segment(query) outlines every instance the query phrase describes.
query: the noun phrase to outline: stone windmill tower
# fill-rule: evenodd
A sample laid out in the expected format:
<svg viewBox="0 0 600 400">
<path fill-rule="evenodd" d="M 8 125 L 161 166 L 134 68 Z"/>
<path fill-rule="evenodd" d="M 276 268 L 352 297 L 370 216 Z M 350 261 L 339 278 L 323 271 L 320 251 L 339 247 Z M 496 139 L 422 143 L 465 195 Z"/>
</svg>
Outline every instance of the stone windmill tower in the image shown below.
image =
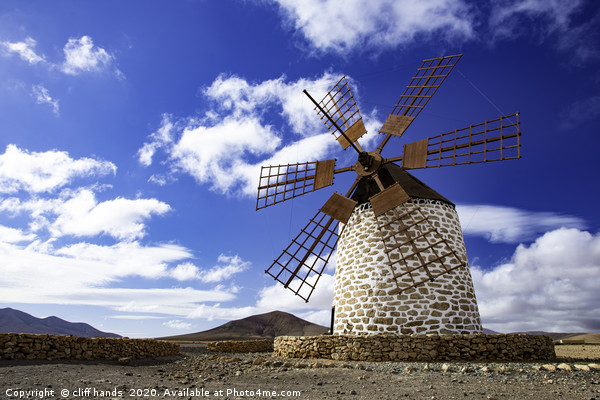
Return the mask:
<svg viewBox="0 0 600 400">
<path fill-rule="evenodd" d="M 352 147 L 359 157 L 354 165 L 335 169 L 336 159 L 330 160 L 262 167 L 258 191 L 257 210 L 332 185 L 335 173 L 355 172 L 357 177 L 345 195 L 335 192 L 290 244 L 265 272 L 306 301 L 309 300 L 329 259 L 337 246 L 332 325 L 334 334 L 421 333 L 449 333 L 460 334 L 481 332 L 481 324 L 458 216 L 451 202 L 406 171 L 410 169 L 450 166 L 520 158 L 520 134 L 518 113 L 405 144 L 402 155 L 383 159 L 381 152 L 392 136 L 401 137 L 454 67 L 462 54 L 424 60 L 380 130 L 384 137 L 375 151 L 365 152 L 358 141 L 366 131 L 354 98 L 344 76 L 319 103 L 305 90 L 322 120 L 344 149 Z"/>
</svg>

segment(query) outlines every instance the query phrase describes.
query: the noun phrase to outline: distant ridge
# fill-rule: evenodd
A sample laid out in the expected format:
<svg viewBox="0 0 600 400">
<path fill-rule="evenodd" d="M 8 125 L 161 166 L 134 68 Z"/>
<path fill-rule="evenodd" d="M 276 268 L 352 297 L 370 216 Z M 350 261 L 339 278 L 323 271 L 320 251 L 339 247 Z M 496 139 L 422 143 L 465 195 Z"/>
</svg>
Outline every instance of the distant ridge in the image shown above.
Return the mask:
<svg viewBox="0 0 600 400">
<path fill-rule="evenodd" d="M 320 335 L 326 333 L 329 328 L 306 321 L 286 312 L 276 311 L 267 313 L 256 315 L 241 319 L 231 321 L 212 329 L 200 332 L 160 338 L 170 340 L 193 341 L 243 340 L 273 338 L 277 336 L 307 336 Z"/>
<path fill-rule="evenodd" d="M 24 312 L 10 308 L 0 309 L 0 333 L 21 333 L 40 334 L 69 335 L 83 337 L 109 337 L 116 338 L 120 337 L 118 334 L 103 332 L 85 323 L 74 323 L 66 321 L 54 316 L 43 318 L 38 318 Z"/>
</svg>

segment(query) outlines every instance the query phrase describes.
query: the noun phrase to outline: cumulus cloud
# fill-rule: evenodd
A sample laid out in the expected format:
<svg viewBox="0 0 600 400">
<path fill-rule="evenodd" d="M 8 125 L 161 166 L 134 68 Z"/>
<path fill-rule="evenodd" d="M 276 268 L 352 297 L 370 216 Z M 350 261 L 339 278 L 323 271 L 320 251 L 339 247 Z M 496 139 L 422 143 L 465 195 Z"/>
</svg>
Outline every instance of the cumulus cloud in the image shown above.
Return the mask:
<svg viewBox="0 0 600 400">
<path fill-rule="evenodd" d="M 221 254 L 218 258 L 218 264 L 209 270 L 199 272 L 199 279 L 206 283 L 211 283 L 223 281 L 228 279 L 234 275 L 247 269 L 250 263 L 241 259 L 239 256 L 228 256 Z"/>
<path fill-rule="evenodd" d="M 0 42 L 0 49 L 3 49 L 6 54 L 15 54 L 32 65 L 41 64 L 50 70 L 59 70 L 68 75 L 78 75 L 84 73 L 111 71 L 118 79 L 123 79 L 124 75 L 116 66 L 116 60 L 114 56 L 101 47 L 95 45 L 91 37 L 84 35 L 79 38 L 69 38 L 63 48 L 64 58 L 64 62 L 56 63 L 52 61 L 47 61 L 45 55 L 39 55 L 35 50 L 37 43 L 35 39 L 28 37 L 21 41 L 14 42 L 6 41 Z"/>
<path fill-rule="evenodd" d="M 299 2 L 291 0 L 271 0 L 278 5 L 284 20 L 284 27 L 293 30 L 303 39 L 309 49 L 318 53 L 329 52 L 348 54 L 353 52 L 378 53 L 387 49 L 404 47 L 425 40 L 456 44 L 471 41 L 488 40 L 492 42 L 528 38 L 540 41 L 552 40 L 558 50 L 571 53 L 569 62 L 580 63 L 600 58 L 599 32 L 600 14 L 592 12 L 582 16 L 585 0 L 564 1 L 560 0 L 495 0 L 486 3 L 470 2 L 463 0 L 426 0 L 417 2 L 408 0 L 375 0 L 365 3 L 357 0 L 345 1 L 342 8 L 336 0 L 308 0 Z"/>
<path fill-rule="evenodd" d="M 173 139 L 173 135 L 172 131 L 174 127 L 171 116 L 168 114 L 163 114 L 161 123 L 159 129 L 154 133 L 149 136 L 150 140 L 143 145 L 138 151 L 138 158 L 140 163 L 144 166 L 148 166 L 152 164 L 152 158 L 157 150 L 165 147 L 172 143 Z"/>
<path fill-rule="evenodd" d="M 47 104 L 51 107 L 54 114 L 58 116 L 59 114 L 59 101 L 51 97 L 47 88 L 42 85 L 32 85 L 32 95 L 35 97 L 37 104 Z"/>
<path fill-rule="evenodd" d="M 209 269 L 202 269 L 189 262 L 183 263 L 178 265 L 170 271 L 170 276 L 179 281 L 194 280 L 198 280 L 204 283 L 215 283 L 224 281 L 229 279 L 235 275 L 246 270 L 252 263 L 243 260 L 239 255 L 229 256 L 222 254 L 218 257 L 216 265 Z M 236 292 L 239 291 L 234 285 L 229 291 Z M 218 285 L 221 288 L 225 286 Z"/>
<path fill-rule="evenodd" d="M 175 279 L 181 281 L 191 280 L 199 278 L 199 269 L 195 265 L 190 262 L 188 262 L 181 264 L 177 265 L 173 270 L 172 268 L 170 275 Z"/>
<path fill-rule="evenodd" d="M 88 305 L 108 307 L 114 310 L 135 313 L 148 312 L 187 316 L 200 302 L 229 301 L 235 298 L 234 291 L 222 287 L 209 290 L 201 290 L 190 288 L 119 288 L 122 281 L 128 278 L 143 278 L 149 280 L 172 279 L 174 275 L 180 278 L 191 272 L 183 267 L 194 254 L 183 246 L 168 243 L 145 245 L 138 241 L 145 236 L 149 219 L 156 215 L 163 215 L 171 209 L 169 205 L 156 199 L 129 199 L 118 197 L 102 201 L 97 201 L 96 192 L 108 189 L 96 179 L 116 172 L 116 166 L 110 162 L 88 158 L 73 159 L 67 153 L 55 150 L 35 153 L 9 145 L 5 153 L 0 156 L 0 188 L 10 196 L 0 197 L 0 209 L 11 223 L 26 224 L 29 216 L 29 230 L 0 225 L 0 252 L 2 259 L 0 266 L 0 302 L 12 303 Z M 88 185 L 84 187 L 72 185 L 75 177 L 88 178 Z M 107 244 L 105 239 L 95 242 L 100 235 L 108 235 L 115 240 L 115 244 Z M 89 237 L 93 242 L 73 242 L 74 238 Z"/>
<path fill-rule="evenodd" d="M 98 203 L 93 192 L 87 189 L 80 190 L 77 194 L 65 201 L 57 204 L 53 211 L 58 215 L 49 228 L 52 234 L 57 238 L 64 235 L 85 236 L 94 236 L 100 234 L 107 234 L 116 239 L 131 240 L 138 239 L 146 235 L 144 221 L 154 214 L 163 215 L 171 209 L 169 205 L 155 199 L 126 199 L 119 197 L 115 199 Z"/>
<path fill-rule="evenodd" d="M 13 243 L 17 243 L 27 241 L 31 241 L 35 239 L 35 235 L 31 233 L 25 234 L 21 229 L 17 229 L 0 225 L 0 242 Z"/>
<path fill-rule="evenodd" d="M 576 229 L 562 228 L 545 233 L 530 245 L 518 245 L 510 261 L 490 269 L 474 266 L 472 272 L 477 297 L 484 327 L 503 332 L 535 330 L 568 332 L 585 331 L 599 331 L 600 324 L 600 235 Z"/>
<path fill-rule="evenodd" d="M 77 75 L 86 72 L 97 72 L 109 69 L 114 63 L 114 57 L 108 53 L 105 49 L 95 46 L 92 39 L 85 35 L 80 38 L 70 38 L 63 48 L 65 60 L 60 69 L 65 73 L 71 75 Z M 114 69 L 117 75 L 122 77 L 122 73 L 118 69 Z"/>
<path fill-rule="evenodd" d="M 392 48 L 413 43 L 416 37 L 426 36 L 458 41 L 470 39 L 474 34 L 474 19 L 470 8 L 465 1 L 458 0 L 428 0 L 416 2 L 408 0 L 378 0 L 370 1 L 367 7 L 364 2 L 354 0 L 344 2 L 343 7 L 335 0 L 311 0 L 299 2 L 291 0 L 275 0 L 288 22 L 292 26 L 317 50 L 341 52 L 364 48 L 375 49 Z"/>
<path fill-rule="evenodd" d="M 33 38 L 29 37 L 23 41 L 19 42 L 10 42 L 6 41 L 0 42 L 0 44 L 4 49 L 8 53 L 13 53 L 17 54 L 20 58 L 26 61 L 30 64 L 37 64 L 41 62 L 45 61 L 45 57 L 37 54 L 34 49 L 37 43 Z"/>
<path fill-rule="evenodd" d="M 22 190 L 32 193 L 50 192 L 71 183 L 77 177 L 101 176 L 116 173 L 116 166 L 110 162 L 85 157 L 77 159 L 71 158 L 67 152 L 55 150 L 43 152 L 31 152 L 20 149 L 16 146 L 11 144 L 6 147 L 5 153 L 0 155 L 0 193 L 14 193 Z"/>
<path fill-rule="evenodd" d="M 0 238 L 7 238 L 12 240 L 0 240 L 0 251 L 4 260 L 0 264 L 0 302 L 7 303 L 88 305 L 108 307 L 116 311 L 142 313 L 159 313 L 185 316 L 194 310 L 198 303 L 230 301 L 236 298 L 234 294 L 222 288 L 203 290 L 188 288 L 120 288 L 120 283 L 124 278 L 139 277 L 156 280 L 170 277 L 168 264 L 179 263 L 192 256 L 190 250 L 179 245 L 165 244 L 146 246 L 136 242 L 122 242 L 109 246 L 82 242 L 56 248 L 52 243 L 42 243 L 28 235 L 18 238 L 18 232 L 0 229 Z"/>
<path fill-rule="evenodd" d="M 185 173 L 195 178 L 198 183 L 209 185 L 211 189 L 219 193 L 251 196 L 255 195 L 261 165 L 310 161 L 321 159 L 339 146 L 317 117 L 309 100 L 302 95 L 302 89 L 309 88 L 315 97 L 320 98 L 340 77 L 336 75 L 326 73 L 319 78 L 288 81 L 283 77 L 254 84 L 236 76 L 219 76 L 203 93 L 211 105 L 202 118 L 184 118 L 176 120 L 170 115 L 164 114 L 159 128 L 149 136 L 149 140 L 138 150 L 138 161 L 145 166 L 150 166 L 160 150 L 166 154 L 165 162 L 169 169 L 165 174 L 153 174 L 149 181 L 162 185 L 168 182 L 176 173 Z M 277 110 L 282 121 L 266 120 L 265 113 Z"/>
<path fill-rule="evenodd" d="M 462 230 L 465 235 L 475 235 L 482 236 L 494 243 L 517 243 L 521 241 L 532 239 L 538 234 L 561 227 L 574 228 L 585 228 L 585 223 L 581 218 L 552 212 L 535 212 L 508 207 L 489 205 L 457 205 L 456 209 L 459 215 Z"/>
<path fill-rule="evenodd" d="M 164 323 L 163 322 L 163 326 L 178 330 L 187 330 L 191 328 L 193 324 L 185 322 L 181 320 L 171 320 Z"/>
</svg>

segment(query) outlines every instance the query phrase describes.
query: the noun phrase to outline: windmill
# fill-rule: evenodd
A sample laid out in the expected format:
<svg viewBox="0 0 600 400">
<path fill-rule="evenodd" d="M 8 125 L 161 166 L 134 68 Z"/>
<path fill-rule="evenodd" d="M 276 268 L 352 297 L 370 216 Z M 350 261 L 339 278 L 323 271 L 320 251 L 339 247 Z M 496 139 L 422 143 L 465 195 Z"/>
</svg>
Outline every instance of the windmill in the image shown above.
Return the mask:
<svg viewBox="0 0 600 400">
<path fill-rule="evenodd" d="M 330 186 L 335 174 L 356 172 L 356 178 L 345 195 L 335 192 L 265 272 L 301 298 L 308 302 L 325 268 L 337 246 L 332 332 L 359 334 L 386 333 L 474 333 L 482 330 L 458 216 L 451 202 L 410 174 L 406 170 L 461 165 L 520 158 L 520 134 L 518 113 L 487 121 L 417 141 L 404 144 L 402 155 L 383 159 L 381 152 L 393 136 L 400 139 L 463 55 L 454 55 L 424 60 L 380 130 L 384 137 L 374 151 L 364 151 L 358 141 L 367 132 L 348 82 L 343 76 L 319 103 L 304 89 L 304 92 L 314 104 L 316 112 L 344 150 L 351 148 L 358 154 L 355 165 L 336 168 L 336 159 L 262 167 L 257 198 L 257 210 Z"/>
</svg>

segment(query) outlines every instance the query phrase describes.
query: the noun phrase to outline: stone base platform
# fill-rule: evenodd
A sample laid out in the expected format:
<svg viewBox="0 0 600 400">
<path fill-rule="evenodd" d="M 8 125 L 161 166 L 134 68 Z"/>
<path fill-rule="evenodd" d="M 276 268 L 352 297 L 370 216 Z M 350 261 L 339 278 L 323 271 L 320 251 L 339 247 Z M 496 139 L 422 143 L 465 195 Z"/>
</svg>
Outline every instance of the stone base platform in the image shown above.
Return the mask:
<svg viewBox="0 0 600 400">
<path fill-rule="evenodd" d="M 401 335 L 384 334 L 380 335 L 341 335 L 300 337 L 296 336 L 283 336 L 275 338 L 273 356 L 288 358 L 313 358 L 360 361 L 522 361 L 550 361 L 556 358 L 553 341 L 549 336 L 516 334 L 499 334 L 493 335 L 479 334 L 457 335 Z"/>
</svg>

